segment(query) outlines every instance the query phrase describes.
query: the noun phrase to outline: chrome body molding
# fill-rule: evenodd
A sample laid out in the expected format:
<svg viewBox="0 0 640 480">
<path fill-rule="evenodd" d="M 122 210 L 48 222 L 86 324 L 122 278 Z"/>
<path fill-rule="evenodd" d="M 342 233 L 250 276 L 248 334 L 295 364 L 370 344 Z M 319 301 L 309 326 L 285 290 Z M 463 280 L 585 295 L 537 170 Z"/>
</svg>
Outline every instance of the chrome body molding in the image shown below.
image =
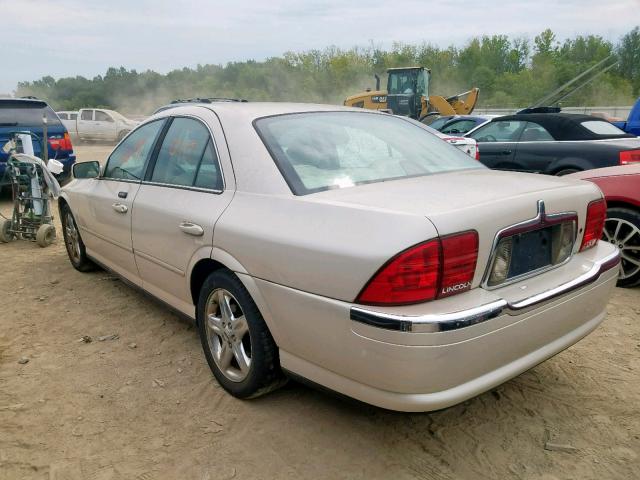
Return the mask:
<svg viewBox="0 0 640 480">
<path fill-rule="evenodd" d="M 616 251 L 593 264 L 591 269 L 572 280 L 521 300 L 511 303 L 502 299 L 469 309 L 455 312 L 440 314 L 429 314 L 417 316 L 410 316 L 390 314 L 371 310 L 365 307 L 355 306 L 351 307 L 350 312 L 351 320 L 384 329 L 405 332 L 428 333 L 434 333 L 461 329 L 487 321 L 504 314 L 516 316 L 542 306 L 555 300 L 564 295 L 597 281 L 603 273 L 617 266 L 620 261 L 620 251 Z"/>
</svg>

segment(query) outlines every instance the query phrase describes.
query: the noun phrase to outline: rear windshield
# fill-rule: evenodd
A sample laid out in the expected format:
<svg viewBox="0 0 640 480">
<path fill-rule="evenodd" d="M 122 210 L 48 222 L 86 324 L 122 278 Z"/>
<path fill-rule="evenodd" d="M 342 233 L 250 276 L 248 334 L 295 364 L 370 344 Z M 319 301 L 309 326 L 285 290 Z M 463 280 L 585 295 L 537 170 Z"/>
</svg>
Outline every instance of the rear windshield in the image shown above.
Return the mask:
<svg viewBox="0 0 640 480">
<path fill-rule="evenodd" d="M 583 121 L 581 125 L 597 135 L 619 135 L 623 136 L 628 134 L 609 122 L 598 120 L 592 121 Z"/>
<path fill-rule="evenodd" d="M 354 112 L 313 112 L 315 113 L 292 114 L 261 118 L 255 121 L 256 128 L 294 194 L 302 195 L 330 189 L 348 187 L 360 184 L 425 175 L 456 170 L 483 168 L 478 162 L 424 129 L 405 120 L 388 115 Z"/>
<path fill-rule="evenodd" d="M 43 116 L 46 114 L 48 125 L 61 125 L 60 119 L 50 106 L 43 102 L 9 101 L 0 101 L 0 127 L 10 127 L 15 126 L 19 127 L 28 126 L 42 126 L 43 122 Z"/>
</svg>

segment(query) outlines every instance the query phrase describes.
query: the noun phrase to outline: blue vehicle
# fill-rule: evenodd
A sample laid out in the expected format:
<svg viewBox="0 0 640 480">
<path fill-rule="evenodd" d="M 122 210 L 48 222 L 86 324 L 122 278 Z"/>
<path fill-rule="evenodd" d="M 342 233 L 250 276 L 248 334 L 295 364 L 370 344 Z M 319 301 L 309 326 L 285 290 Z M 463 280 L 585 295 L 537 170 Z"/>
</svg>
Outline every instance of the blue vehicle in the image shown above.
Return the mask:
<svg viewBox="0 0 640 480">
<path fill-rule="evenodd" d="M 640 98 L 638 98 L 629 115 L 626 121 L 611 122 L 616 126 L 627 133 L 635 135 L 640 137 Z"/>
<path fill-rule="evenodd" d="M 442 116 L 433 121 L 429 126 L 445 134 L 458 135 L 462 136 L 463 135 L 480 125 L 497 116 L 495 115 L 450 115 L 448 116 Z"/>
<path fill-rule="evenodd" d="M 31 98 L 0 98 L 0 188 L 9 184 L 5 174 L 6 165 L 8 154 L 1 149 L 9 140 L 14 132 L 29 131 L 35 134 L 41 140 L 43 136 L 43 118 L 46 117 L 47 123 L 47 142 L 48 158 L 60 161 L 64 167 L 63 172 L 57 177 L 60 181 L 64 180 L 70 176 L 72 166 L 76 160 L 68 131 L 52 108 L 44 101 Z M 42 159 L 43 147 L 42 142 L 34 142 L 34 154 Z"/>
</svg>

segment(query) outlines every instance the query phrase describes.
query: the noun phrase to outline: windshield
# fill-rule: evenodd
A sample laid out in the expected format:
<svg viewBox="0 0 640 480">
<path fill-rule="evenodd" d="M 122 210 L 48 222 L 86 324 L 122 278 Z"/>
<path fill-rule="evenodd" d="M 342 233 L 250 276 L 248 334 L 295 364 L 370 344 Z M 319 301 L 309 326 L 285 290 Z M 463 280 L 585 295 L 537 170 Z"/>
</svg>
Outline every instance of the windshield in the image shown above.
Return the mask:
<svg viewBox="0 0 640 480">
<path fill-rule="evenodd" d="M 21 126 L 40 127 L 43 125 L 43 117 L 46 112 L 47 121 L 48 125 L 61 125 L 60 119 L 50 106 L 47 105 L 43 102 L 17 101 L 0 101 L 0 126 L 4 127 L 13 126 L 23 127 Z"/>
<path fill-rule="evenodd" d="M 350 187 L 359 184 L 426 175 L 443 172 L 484 167 L 460 151 L 424 129 L 404 119 L 382 114 L 351 112 L 318 112 L 314 113 L 291 114 L 262 118 L 255 121 L 256 128 L 294 194 L 301 195 L 336 188 Z"/>
</svg>

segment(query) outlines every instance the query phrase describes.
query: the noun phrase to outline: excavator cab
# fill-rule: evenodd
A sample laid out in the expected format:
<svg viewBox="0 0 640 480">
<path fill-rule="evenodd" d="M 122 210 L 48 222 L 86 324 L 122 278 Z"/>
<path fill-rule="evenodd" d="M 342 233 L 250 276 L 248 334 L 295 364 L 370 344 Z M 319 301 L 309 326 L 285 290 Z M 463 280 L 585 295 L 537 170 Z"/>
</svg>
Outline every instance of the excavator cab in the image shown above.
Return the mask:
<svg viewBox="0 0 640 480">
<path fill-rule="evenodd" d="M 408 67 L 406 68 L 394 68 L 388 69 L 387 100 L 387 108 L 393 111 L 396 115 L 408 116 L 412 118 L 420 118 L 423 107 L 423 99 L 429 98 L 429 90 L 430 70 L 423 67 Z"/>
</svg>

